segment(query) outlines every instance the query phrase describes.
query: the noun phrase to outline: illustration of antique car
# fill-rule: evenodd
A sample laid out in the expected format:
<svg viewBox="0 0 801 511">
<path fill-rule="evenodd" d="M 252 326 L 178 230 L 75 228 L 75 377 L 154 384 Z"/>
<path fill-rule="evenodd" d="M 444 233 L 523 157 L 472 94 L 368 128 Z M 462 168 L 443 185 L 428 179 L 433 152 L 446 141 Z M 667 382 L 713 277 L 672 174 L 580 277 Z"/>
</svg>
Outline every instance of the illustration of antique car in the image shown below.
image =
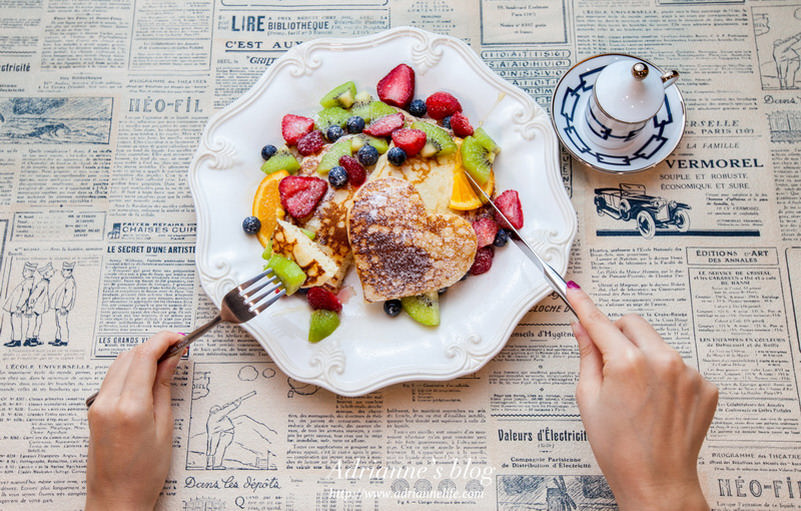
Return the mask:
<svg viewBox="0 0 801 511">
<path fill-rule="evenodd" d="M 688 212 L 691 208 L 688 204 L 653 196 L 646 194 L 646 186 L 639 184 L 633 184 L 621 183 L 618 188 L 596 188 L 594 201 L 597 213 L 601 215 L 607 214 L 613 218 L 624 221 L 635 220 L 638 232 L 646 239 L 651 239 L 655 234 L 657 229 L 663 229 L 673 226 L 680 232 L 686 232 L 689 228 L 690 217 Z"/>
</svg>

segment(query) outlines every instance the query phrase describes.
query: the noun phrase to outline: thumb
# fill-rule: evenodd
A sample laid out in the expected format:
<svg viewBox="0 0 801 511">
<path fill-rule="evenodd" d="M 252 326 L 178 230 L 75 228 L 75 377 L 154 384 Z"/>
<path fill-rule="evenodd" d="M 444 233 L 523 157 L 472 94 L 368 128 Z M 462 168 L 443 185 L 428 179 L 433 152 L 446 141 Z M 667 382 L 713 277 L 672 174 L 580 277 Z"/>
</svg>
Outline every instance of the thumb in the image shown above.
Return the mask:
<svg viewBox="0 0 801 511">
<path fill-rule="evenodd" d="M 602 355 L 594 343 L 586 329 L 579 322 L 575 322 L 571 325 L 575 337 L 577 341 L 580 355 L 579 373 L 579 380 L 577 390 L 577 399 L 580 403 L 592 392 L 596 392 L 600 387 L 603 377 L 603 364 Z"/>
</svg>

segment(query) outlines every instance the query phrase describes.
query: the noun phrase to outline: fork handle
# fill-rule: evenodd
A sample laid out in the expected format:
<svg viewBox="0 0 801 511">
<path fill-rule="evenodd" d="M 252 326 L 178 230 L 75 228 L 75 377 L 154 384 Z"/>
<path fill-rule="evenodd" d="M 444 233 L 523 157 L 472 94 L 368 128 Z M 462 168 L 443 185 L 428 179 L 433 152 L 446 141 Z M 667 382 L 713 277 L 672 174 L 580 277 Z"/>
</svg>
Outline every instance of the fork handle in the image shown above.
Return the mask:
<svg viewBox="0 0 801 511">
<path fill-rule="evenodd" d="M 177 354 L 182 354 L 186 347 L 190 345 L 192 342 L 205 333 L 222 320 L 221 314 L 217 314 L 213 319 L 185 336 L 181 341 L 171 346 L 159 359 L 159 363 Z"/>
<path fill-rule="evenodd" d="M 159 363 L 175 355 L 183 352 L 186 347 L 222 320 L 221 314 L 217 314 L 216 317 L 192 332 L 184 336 L 182 340 L 172 346 L 159 358 L 158 363 Z M 85 400 L 86 406 L 88 409 L 94 402 L 99 392 L 95 392 Z"/>
</svg>

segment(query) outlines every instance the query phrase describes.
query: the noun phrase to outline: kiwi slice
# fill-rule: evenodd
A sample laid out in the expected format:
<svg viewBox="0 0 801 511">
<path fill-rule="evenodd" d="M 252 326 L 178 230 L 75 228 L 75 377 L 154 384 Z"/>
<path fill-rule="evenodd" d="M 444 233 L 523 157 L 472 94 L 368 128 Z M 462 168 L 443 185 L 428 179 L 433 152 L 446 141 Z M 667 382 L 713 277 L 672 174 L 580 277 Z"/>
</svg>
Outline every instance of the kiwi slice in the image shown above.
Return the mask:
<svg viewBox="0 0 801 511">
<path fill-rule="evenodd" d="M 318 112 L 316 125 L 318 129 L 322 130 L 324 133 L 331 125 L 337 125 L 344 128 L 349 118 L 352 114 L 347 110 L 338 106 L 324 108 L 324 109 Z"/>
<path fill-rule="evenodd" d="M 291 295 L 295 293 L 305 281 L 307 277 L 305 273 L 302 269 L 296 262 L 277 254 L 273 254 L 267 263 L 267 267 L 272 269 L 275 274 L 281 281 L 286 289 L 286 294 Z"/>
<path fill-rule="evenodd" d="M 352 115 L 362 117 L 368 123 L 370 119 L 364 117 L 364 115 L 369 115 L 369 104 L 373 101 L 373 97 L 369 93 L 365 91 L 361 91 L 355 96 L 355 100 L 350 110 Z"/>
<path fill-rule="evenodd" d="M 500 148 L 489 136 L 482 127 L 478 127 L 474 132 L 473 136 L 486 150 L 495 154 L 500 153 Z"/>
<path fill-rule="evenodd" d="M 339 159 L 343 156 L 348 155 L 348 156 L 352 155 L 351 141 L 347 139 L 341 139 L 329 147 L 320 160 L 316 171 L 321 174 L 325 174 L 332 168 L 339 165 Z"/>
<path fill-rule="evenodd" d="M 330 335 L 338 327 L 340 322 L 338 314 L 333 311 L 322 309 L 317 309 L 312 312 L 310 322 L 309 336 L 308 337 L 309 342 L 316 343 Z"/>
<path fill-rule="evenodd" d="M 411 128 L 417 129 L 426 133 L 427 138 L 426 143 L 420 154 L 425 157 L 452 155 L 457 149 L 457 145 L 446 130 L 435 125 L 424 121 L 413 121 Z"/>
<path fill-rule="evenodd" d="M 381 101 L 374 101 L 370 103 L 370 109 L 371 119 L 374 120 L 378 119 L 384 116 L 393 114 L 398 112 L 398 109 L 385 103 Z"/>
<path fill-rule="evenodd" d="M 462 162 L 463 166 L 475 180 L 478 184 L 483 186 L 489 178 L 492 171 L 492 163 L 495 153 L 488 151 L 474 136 L 469 136 L 464 139 L 460 149 Z"/>
<path fill-rule="evenodd" d="M 401 298 L 401 303 L 403 310 L 407 312 L 415 321 L 427 326 L 439 326 L 440 320 L 439 303 L 438 298 L 439 296 L 437 290 L 420 295 Z"/>
<path fill-rule="evenodd" d="M 462 165 L 478 183 L 482 187 L 488 180 L 492 172 L 492 166 L 495 156 L 499 152 L 499 148 L 495 142 L 490 138 L 482 128 L 478 128 L 473 135 L 465 138 L 460 149 Z"/>
<path fill-rule="evenodd" d="M 367 122 L 377 119 L 386 115 L 397 113 L 398 109 L 387 104 L 378 100 L 367 103 L 356 102 L 350 111 L 351 115 L 362 117 Z"/>
<path fill-rule="evenodd" d="M 300 164 L 295 157 L 286 146 L 283 146 L 268 160 L 263 163 L 260 169 L 268 175 L 281 170 L 285 170 L 290 174 L 295 174 L 300 167 Z"/>
<path fill-rule="evenodd" d="M 362 133 L 355 136 L 351 139 L 352 152 L 355 153 L 365 145 L 371 145 L 381 154 L 385 153 L 389 148 L 389 144 L 385 139 L 373 137 Z"/>
<path fill-rule="evenodd" d="M 264 249 L 262 253 L 262 258 L 269 261 L 273 254 L 272 253 L 272 248 L 273 242 L 272 237 L 268 242 Z"/>
<path fill-rule="evenodd" d="M 364 90 L 356 95 L 355 101 L 350 110 L 351 115 L 363 118 L 366 123 L 369 123 L 372 119 L 370 115 L 370 104 L 374 101 L 371 95 Z"/>
<path fill-rule="evenodd" d="M 356 87 L 354 81 L 349 81 L 329 91 L 320 101 L 321 105 L 326 108 L 338 106 L 339 107 L 348 108 L 355 103 Z"/>
</svg>

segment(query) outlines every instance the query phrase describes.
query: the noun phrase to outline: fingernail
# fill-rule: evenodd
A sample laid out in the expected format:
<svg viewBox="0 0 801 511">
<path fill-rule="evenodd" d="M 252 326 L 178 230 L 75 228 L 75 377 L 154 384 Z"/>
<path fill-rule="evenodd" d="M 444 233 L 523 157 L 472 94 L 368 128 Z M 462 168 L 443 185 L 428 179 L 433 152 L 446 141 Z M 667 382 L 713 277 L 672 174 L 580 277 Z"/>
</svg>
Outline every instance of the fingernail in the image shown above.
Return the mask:
<svg viewBox="0 0 801 511">
<path fill-rule="evenodd" d="M 177 332 L 179 335 L 186 336 L 186 333 L 181 332 Z"/>
<path fill-rule="evenodd" d="M 580 289 L 580 286 L 575 282 L 571 280 L 566 283 L 566 284 L 568 288 L 573 289 Z"/>
</svg>

